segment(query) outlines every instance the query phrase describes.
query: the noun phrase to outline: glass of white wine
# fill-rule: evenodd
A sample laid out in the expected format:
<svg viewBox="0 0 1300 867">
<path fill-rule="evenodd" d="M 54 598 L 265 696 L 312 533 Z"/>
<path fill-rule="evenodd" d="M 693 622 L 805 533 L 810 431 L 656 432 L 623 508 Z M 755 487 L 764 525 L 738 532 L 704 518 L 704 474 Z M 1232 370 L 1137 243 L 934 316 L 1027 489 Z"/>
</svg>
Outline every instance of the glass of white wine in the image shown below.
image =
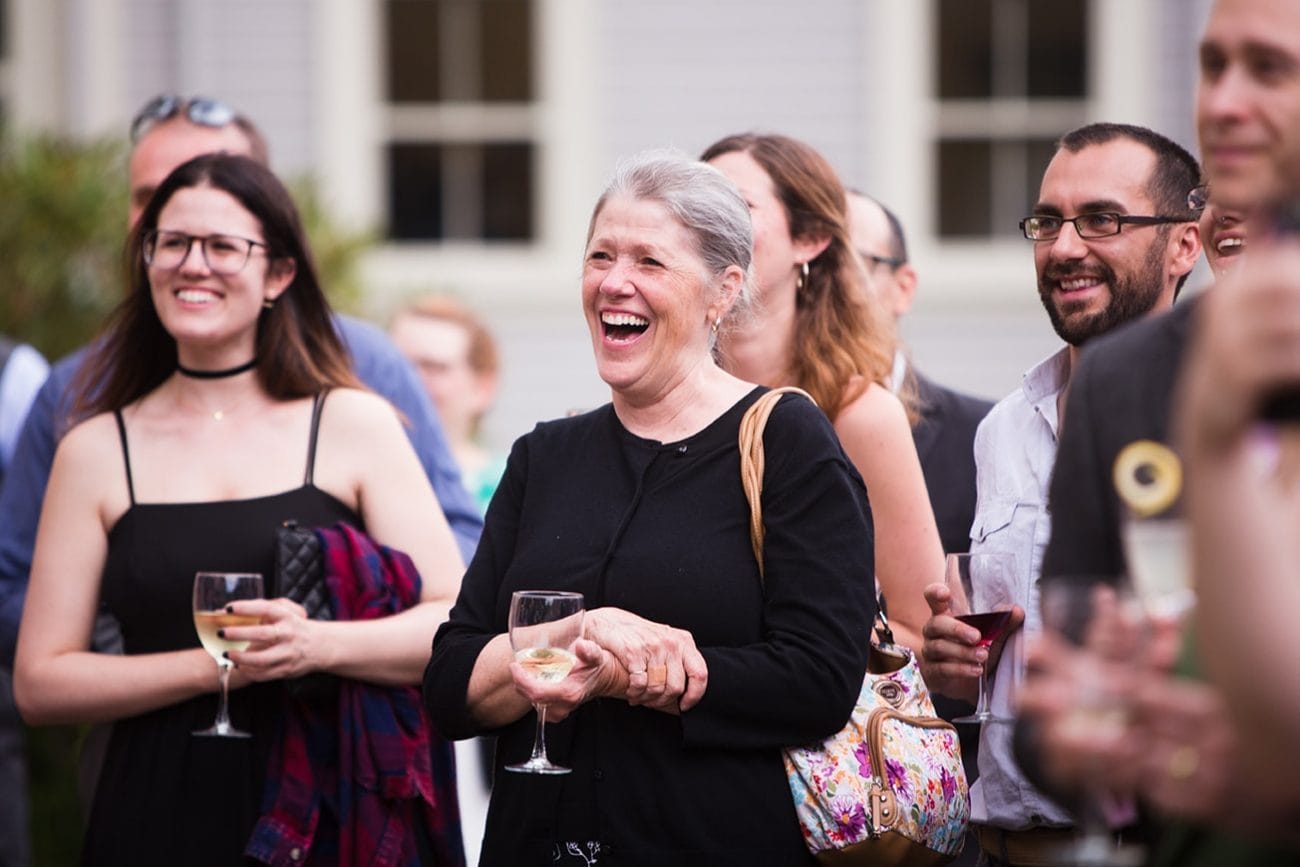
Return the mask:
<svg viewBox="0 0 1300 867">
<path fill-rule="evenodd" d="M 1195 606 L 1195 595 L 1191 581 L 1190 540 L 1186 521 L 1175 517 L 1141 517 L 1129 514 L 1120 527 L 1130 580 L 1146 614 L 1157 622 L 1179 622 Z"/>
<path fill-rule="evenodd" d="M 1141 656 L 1144 634 L 1132 601 L 1132 589 L 1121 576 L 1061 575 L 1048 577 L 1039 584 L 1043 632 L 1055 636 L 1068 651 L 1075 701 L 1063 722 L 1079 738 L 1098 743 L 1119 742 L 1128 737 L 1132 707 L 1131 680 L 1133 661 Z M 1105 763 L 1092 762 L 1076 812 L 1079 823 L 1074 840 L 1054 853 L 1055 863 L 1083 867 L 1137 867 L 1145 861 L 1142 847 L 1118 842 L 1108 826 L 1104 803 L 1111 788 Z"/>
<path fill-rule="evenodd" d="M 203 646 L 215 659 L 219 667 L 220 695 L 216 718 L 212 727 L 193 732 L 193 735 L 241 738 L 252 737 L 249 733 L 235 728 L 231 723 L 228 712 L 228 694 L 229 678 L 233 663 L 223 655 L 228 650 L 242 651 L 248 647 L 249 641 L 234 641 L 218 636 L 218 629 L 258 624 L 259 617 L 226 612 L 226 608 L 232 602 L 263 597 L 263 579 L 260 573 L 197 572 L 195 578 L 193 592 L 193 613 L 196 630 Z"/>
<path fill-rule="evenodd" d="M 582 634 L 584 599 L 581 593 L 550 591 L 516 591 L 512 596 L 509 618 L 509 634 L 516 661 L 534 678 L 544 681 L 558 681 L 566 677 L 577 661 L 572 649 Z M 546 754 L 545 736 L 546 704 L 539 704 L 535 706 L 537 719 L 532 756 L 525 762 L 506 766 L 506 770 L 519 773 L 544 774 L 567 774 L 572 769 L 553 764 Z"/>
</svg>

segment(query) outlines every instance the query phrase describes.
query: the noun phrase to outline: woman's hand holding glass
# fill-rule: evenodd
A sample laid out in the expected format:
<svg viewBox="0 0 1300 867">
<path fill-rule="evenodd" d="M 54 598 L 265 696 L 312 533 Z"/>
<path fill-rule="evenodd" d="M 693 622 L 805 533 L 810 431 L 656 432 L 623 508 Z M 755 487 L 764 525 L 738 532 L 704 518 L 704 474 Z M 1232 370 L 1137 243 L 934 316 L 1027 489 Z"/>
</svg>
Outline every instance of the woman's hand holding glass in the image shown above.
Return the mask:
<svg viewBox="0 0 1300 867">
<path fill-rule="evenodd" d="M 610 653 L 628 674 L 627 687 L 623 697 L 631 704 L 672 712 L 684 712 L 697 705 L 707 689 L 707 665 L 690 632 L 648 620 L 625 610 L 604 606 L 588 613 L 586 637 Z"/>
<path fill-rule="evenodd" d="M 202 645 L 217 662 L 219 669 L 219 701 L 214 723 L 211 727 L 192 733 L 201 736 L 248 738 L 250 734 L 233 726 L 228 713 L 228 695 L 232 662 L 229 653 L 238 651 L 243 645 L 238 637 L 226 633 L 237 624 L 257 622 L 250 613 L 234 610 L 234 605 L 241 600 L 249 600 L 261 597 L 263 590 L 262 575 L 255 573 L 198 572 L 195 577 L 192 595 L 192 612 L 197 633 Z"/>
<path fill-rule="evenodd" d="M 231 652 L 230 659 L 237 666 L 238 674 L 249 681 L 261 682 L 297 677 L 321 669 L 323 656 L 317 622 L 310 620 L 302 606 L 286 598 L 248 600 L 238 603 L 234 610 L 250 619 L 253 625 L 234 626 L 223 630 L 223 637 L 244 644 L 244 649 Z"/>
</svg>

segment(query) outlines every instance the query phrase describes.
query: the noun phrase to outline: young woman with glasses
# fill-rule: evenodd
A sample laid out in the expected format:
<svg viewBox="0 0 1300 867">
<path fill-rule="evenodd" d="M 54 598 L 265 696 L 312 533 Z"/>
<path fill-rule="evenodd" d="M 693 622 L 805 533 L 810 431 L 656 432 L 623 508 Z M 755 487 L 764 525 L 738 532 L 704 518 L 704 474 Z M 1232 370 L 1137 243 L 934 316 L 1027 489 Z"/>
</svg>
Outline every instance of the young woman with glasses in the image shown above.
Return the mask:
<svg viewBox="0 0 1300 867">
<path fill-rule="evenodd" d="M 463 568 L 453 537 L 394 410 L 359 384 L 335 331 L 291 197 L 270 171 L 246 157 L 212 153 L 184 163 L 163 181 L 142 214 L 129 246 L 131 290 L 82 369 L 77 410 L 82 420 L 58 446 L 38 536 L 17 655 L 16 690 L 25 719 L 34 724 L 111 721 L 115 726 L 91 812 L 83 863 L 242 863 L 268 793 L 286 782 L 267 773 L 281 754 L 276 745 L 287 704 L 281 681 L 316 671 L 386 688 L 418 685 L 436 625 L 445 619 Z M 190 607 L 196 571 L 274 573 L 274 530 L 288 518 L 312 527 L 346 521 L 410 555 L 424 580 L 409 608 L 372 620 L 310 620 L 302 607 L 284 598 L 250 600 L 233 607 L 256 624 L 224 628 L 224 639 L 249 646 L 226 654 L 235 666 L 229 712 L 235 727 L 253 735 L 247 739 L 193 737 L 213 719 L 218 678 L 215 660 L 200 646 Z M 425 815 L 418 796 L 393 809 L 406 811 L 405 863 L 430 863 L 461 846 L 453 813 Z M 359 835 L 339 832 L 340 806 L 326 798 L 304 840 L 280 839 L 323 862 L 350 860 L 341 848 Z M 121 623 L 126 655 L 99 654 L 89 650 L 91 628 L 101 603 Z M 329 759 L 309 750 L 299 760 L 329 781 Z M 414 758 L 428 771 L 427 740 Z"/>
</svg>

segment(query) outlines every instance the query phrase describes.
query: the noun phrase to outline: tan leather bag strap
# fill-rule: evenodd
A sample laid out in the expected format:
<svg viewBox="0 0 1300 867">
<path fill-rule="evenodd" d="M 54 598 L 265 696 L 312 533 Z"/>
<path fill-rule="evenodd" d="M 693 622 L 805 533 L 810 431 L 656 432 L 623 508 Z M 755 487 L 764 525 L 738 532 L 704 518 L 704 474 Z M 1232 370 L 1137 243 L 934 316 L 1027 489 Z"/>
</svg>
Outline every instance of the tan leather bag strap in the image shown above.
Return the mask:
<svg viewBox="0 0 1300 867">
<path fill-rule="evenodd" d="M 765 462 L 763 434 L 768 418 L 782 395 L 786 393 L 802 394 L 816 405 L 815 400 L 805 391 L 796 387 L 788 386 L 773 389 L 762 395 L 746 412 L 741 421 L 739 432 L 740 465 L 742 485 L 750 508 L 750 530 L 752 547 L 761 578 L 764 574 L 763 547 L 765 532 L 763 524 L 761 499 Z"/>
</svg>

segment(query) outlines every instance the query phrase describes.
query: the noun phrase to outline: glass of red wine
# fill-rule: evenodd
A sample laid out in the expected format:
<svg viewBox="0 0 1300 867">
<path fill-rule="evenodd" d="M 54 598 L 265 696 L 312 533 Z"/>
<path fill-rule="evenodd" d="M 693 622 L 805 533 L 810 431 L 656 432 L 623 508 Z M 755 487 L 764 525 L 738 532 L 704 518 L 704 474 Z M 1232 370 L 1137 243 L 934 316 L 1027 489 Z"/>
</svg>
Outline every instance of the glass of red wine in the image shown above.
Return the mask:
<svg viewBox="0 0 1300 867">
<path fill-rule="evenodd" d="M 1001 637 L 1009 624 L 1013 606 L 1023 602 L 1016 591 L 1019 583 L 1014 556 L 1008 553 L 974 552 L 947 555 L 945 579 L 952 595 L 952 606 L 956 619 L 980 631 L 979 647 L 988 648 Z M 990 706 L 989 667 L 986 663 L 980 673 L 977 706 L 972 714 L 954 719 L 955 723 L 1009 722 L 1011 718 L 995 714 Z"/>
</svg>

